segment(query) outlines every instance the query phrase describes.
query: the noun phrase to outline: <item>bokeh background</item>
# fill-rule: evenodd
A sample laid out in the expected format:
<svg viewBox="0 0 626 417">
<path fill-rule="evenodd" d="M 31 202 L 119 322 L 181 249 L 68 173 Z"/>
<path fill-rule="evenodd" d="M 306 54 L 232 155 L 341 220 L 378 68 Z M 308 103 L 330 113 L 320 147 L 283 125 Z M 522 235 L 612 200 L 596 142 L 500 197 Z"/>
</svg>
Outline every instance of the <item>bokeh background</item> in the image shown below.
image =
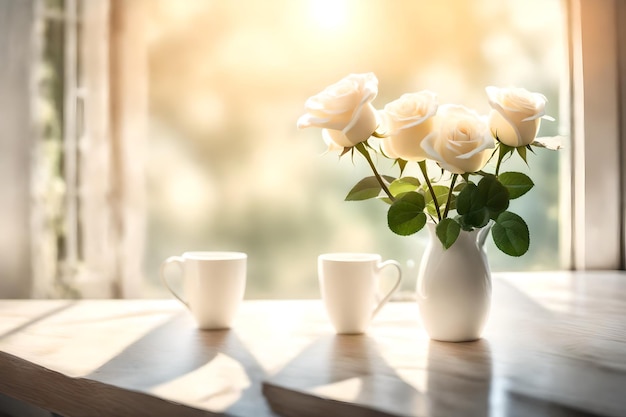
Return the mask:
<svg viewBox="0 0 626 417">
<path fill-rule="evenodd" d="M 364 159 L 339 158 L 336 154 L 322 155 L 325 149 L 318 129 L 296 130 L 296 120 L 302 113 L 305 99 L 350 73 L 374 72 L 379 80 L 379 94 L 373 104 L 379 109 L 404 93 L 428 89 L 437 93 L 440 103 L 461 103 L 485 115 L 489 109 L 484 89 L 488 85 L 522 87 L 545 94 L 548 99 L 547 113 L 557 118 L 557 122 L 544 122 L 539 136 L 565 135 L 559 99 L 566 66 L 566 47 L 563 11 L 559 0 L 452 0 L 434 1 L 280 0 L 250 1 L 186 0 L 147 1 L 149 53 L 149 136 L 147 154 L 148 219 L 144 295 L 162 297 L 165 293 L 158 279 L 159 263 L 168 256 L 191 250 L 237 250 L 249 253 L 247 298 L 317 298 L 316 255 L 333 251 L 374 251 L 402 263 L 406 272 L 402 290 L 412 292 L 427 234 L 406 237 L 395 236 L 386 226 L 386 204 L 376 201 L 345 203 L 342 198 L 359 179 L 370 174 Z M 528 158 L 530 169 L 517 159 L 505 167 L 530 174 L 537 186 L 510 208 L 526 219 L 531 231 L 531 248 L 525 256 L 515 259 L 502 254 L 488 241 L 489 260 L 494 271 L 559 269 L 560 185 L 559 168 L 566 152 L 539 151 Z"/>
</svg>

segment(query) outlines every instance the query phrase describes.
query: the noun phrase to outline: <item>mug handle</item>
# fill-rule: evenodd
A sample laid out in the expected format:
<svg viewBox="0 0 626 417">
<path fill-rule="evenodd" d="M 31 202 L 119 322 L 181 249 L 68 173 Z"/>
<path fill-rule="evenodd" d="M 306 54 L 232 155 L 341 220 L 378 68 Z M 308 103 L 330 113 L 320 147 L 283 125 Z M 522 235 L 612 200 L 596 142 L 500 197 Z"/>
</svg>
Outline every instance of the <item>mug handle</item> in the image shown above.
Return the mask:
<svg viewBox="0 0 626 417">
<path fill-rule="evenodd" d="M 166 267 L 170 264 L 177 264 L 182 270 L 184 263 L 184 258 L 177 256 L 171 256 L 164 261 L 161 265 L 159 273 L 161 279 L 163 283 L 167 288 L 170 292 L 173 295 L 189 309 L 188 303 L 175 292 L 169 284 L 166 279 L 164 273 Z"/>
<path fill-rule="evenodd" d="M 402 275 L 401 266 L 397 261 L 393 260 L 388 260 L 377 264 L 378 272 L 388 266 L 393 266 L 397 269 L 398 273 L 397 278 L 395 283 L 391 289 L 378 303 L 372 314 L 371 318 L 375 317 L 381 309 L 389 300 L 400 284 Z"/>
</svg>

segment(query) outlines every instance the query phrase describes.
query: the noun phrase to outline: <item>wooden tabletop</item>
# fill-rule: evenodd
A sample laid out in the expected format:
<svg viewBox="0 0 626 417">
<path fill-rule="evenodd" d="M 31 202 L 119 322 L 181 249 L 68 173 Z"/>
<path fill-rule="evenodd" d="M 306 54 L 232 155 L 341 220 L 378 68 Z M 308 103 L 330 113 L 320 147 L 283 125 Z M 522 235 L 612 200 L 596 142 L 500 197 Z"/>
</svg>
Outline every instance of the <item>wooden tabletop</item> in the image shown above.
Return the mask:
<svg viewBox="0 0 626 417">
<path fill-rule="evenodd" d="M 173 300 L 52 301 L 0 300 L 0 393 L 67 416 L 119 415 L 140 416 L 176 415 L 287 416 L 351 415 L 384 416 L 626 416 L 626 272 L 559 273 L 495 274 L 492 312 L 483 339 L 468 343 L 430 342 L 421 325 L 417 305 L 408 301 L 387 304 L 365 336 L 336 336 L 327 320 L 320 301 L 245 301 L 231 331 L 199 331 L 185 308 Z"/>
</svg>

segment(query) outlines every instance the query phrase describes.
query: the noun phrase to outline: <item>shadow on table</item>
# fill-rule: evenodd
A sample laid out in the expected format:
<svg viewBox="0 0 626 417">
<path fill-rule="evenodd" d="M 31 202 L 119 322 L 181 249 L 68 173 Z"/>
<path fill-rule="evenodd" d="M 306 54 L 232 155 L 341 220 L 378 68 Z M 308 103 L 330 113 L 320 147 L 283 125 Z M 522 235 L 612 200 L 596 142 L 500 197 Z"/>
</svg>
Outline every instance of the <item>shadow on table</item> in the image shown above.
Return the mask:
<svg viewBox="0 0 626 417">
<path fill-rule="evenodd" d="M 345 415 L 390 416 L 399 413 L 406 416 L 405 409 L 420 401 L 423 394 L 399 377 L 394 368 L 389 365 L 380 354 L 376 341 L 367 335 L 329 335 L 318 339 L 279 372 L 264 382 L 263 391 L 273 409 L 281 415 L 294 416 Z"/>
<path fill-rule="evenodd" d="M 612 308 L 612 301 L 621 297 L 614 288 L 606 289 L 596 286 L 589 286 L 585 280 L 575 276 L 543 284 L 525 284 L 525 275 L 519 275 L 519 280 L 494 280 L 494 303 L 485 335 L 493 347 L 493 362 L 496 369 L 493 373 L 491 385 L 491 414 L 517 417 L 552 416 L 584 417 L 602 415 L 622 415 L 626 407 L 623 385 L 623 350 L 617 341 L 626 328 L 620 318 L 609 319 L 600 311 Z M 620 346 L 615 351 L 607 346 Z M 604 298 L 605 305 L 596 304 Z"/>
<path fill-rule="evenodd" d="M 87 378 L 137 391 L 149 392 L 156 387 L 184 377 L 213 363 L 218 356 L 230 358 L 230 366 L 234 365 L 246 375 L 240 376 L 229 374 L 227 369 L 217 369 L 216 374 L 225 382 L 208 381 L 204 373 L 195 379 L 200 386 L 189 386 L 199 392 L 206 388 L 205 392 L 193 400 L 203 403 L 228 391 L 229 396 L 234 390 L 241 389 L 239 396 L 235 395 L 232 406 L 240 402 L 258 407 L 267 408 L 260 392 L 260 382 L 266 375 L 262 367 L 242 343 L 234 330 L 222 330 L 204 331 L 197 329 L 187 312 L 181 312 L 143 337 L 127 347 L 121 352 L 91 374 Z M 222 386 L 223 390 L 210 391 L 209 387 L 214 388 Z M 246 381 L 233 380 L 239 378 Z"/>
</svg>

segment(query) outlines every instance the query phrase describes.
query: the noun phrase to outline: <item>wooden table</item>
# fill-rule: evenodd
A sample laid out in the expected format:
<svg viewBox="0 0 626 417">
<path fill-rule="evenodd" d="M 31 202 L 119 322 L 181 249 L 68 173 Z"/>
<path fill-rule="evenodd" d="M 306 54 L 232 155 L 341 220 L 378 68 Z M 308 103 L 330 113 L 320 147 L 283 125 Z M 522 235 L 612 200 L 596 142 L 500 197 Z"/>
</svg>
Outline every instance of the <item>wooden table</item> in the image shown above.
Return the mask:
<svg viewBox="0 0 626 417">
<path fill-rule="evenodd" d="M 626 272 L 572 273 L 495 274 L 492 314 L 482 340 L 456 344 L 429 341 L 421 326 L 417 306 L 409 301 L 388 304 L 365 336 L 335 336 L 319 301 L 245 301 L 232 331 L 197 331 L 188 312 L 174 300 L 48 301 L 0 301 L 0 393 L 66 416 L 120 415 L 137 416 L 179 415 L 286 416 L 378 415 L 389 416 L 626 416 Z"/>
</svg>

